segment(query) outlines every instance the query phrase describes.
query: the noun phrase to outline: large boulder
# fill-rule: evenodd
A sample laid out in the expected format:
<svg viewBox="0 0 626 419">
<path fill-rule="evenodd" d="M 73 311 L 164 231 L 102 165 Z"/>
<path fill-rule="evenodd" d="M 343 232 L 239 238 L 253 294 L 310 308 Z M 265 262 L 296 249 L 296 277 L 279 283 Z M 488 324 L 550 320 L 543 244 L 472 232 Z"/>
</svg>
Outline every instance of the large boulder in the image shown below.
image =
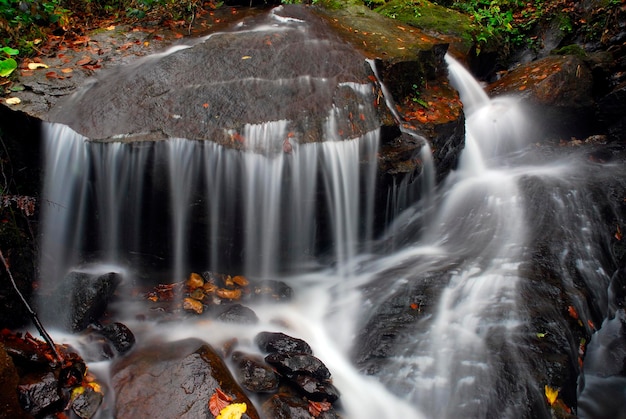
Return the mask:
<svg viewBox="0 0 626 419">
<path fill-rule="evenodd" d="M 521 97 L 525 102 L 529 103 L 534 119 L 545 131 L 544 135 L 568 139 L 572 137 L 583 138 L 593 133 L 593 125 L 595 121 L 595 104 L 593 96 L 593 74 L 585 61 L 576 55 L 554 55 L 535 61 L 521 65 L 505 75 L 500 79 L 488 86 L 488 93 L 492 96 L 508 95 Z"/>
<path fill-rule="evenodd" d="M 113 364 L 111 383 L 116 395 L 115 402 L 115 417 L 139 417 L 198 418 L 213 418 L 209 404 L 210 399 L 220 391 L 233 403 L 245 403 L 247 407 L 246 412 L 242 417 L 248 419 L 259 418 L 254 406 L 236 382 L 220 356 L 208 344 L 196 339 L 189 339 L 181 341 L 153 344 L 140 348 Z"/>
</svg>

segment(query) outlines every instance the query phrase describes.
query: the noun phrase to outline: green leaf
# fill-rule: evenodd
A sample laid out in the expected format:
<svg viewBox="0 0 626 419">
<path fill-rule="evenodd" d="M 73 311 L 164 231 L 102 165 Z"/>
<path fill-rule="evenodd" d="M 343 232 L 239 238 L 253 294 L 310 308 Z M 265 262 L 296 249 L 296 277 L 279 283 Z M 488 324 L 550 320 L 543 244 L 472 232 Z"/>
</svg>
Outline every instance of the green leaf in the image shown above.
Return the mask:
<svg viewBox="0 0 626 419">
<path fill-rule="evenodd" d="M 8 77 L 17 67 L 17 63 L 14 59 L 10 58 L 0 61 L 0 77 Z"/>
<path fill-rule="evenodd" d="M 19 50 L 8 47 L 2 47 L 0 50 L 6 54 L 11 56 L 20 54 L 19 53 Z"/>
<path fill-rule="evenodd" d="M 540 339 L 545 337 L 547 334 L 548 333 L 543 333 L 539 332 L 537 333 L 536 334 L 537 338 L 541 338 Z"/>
</svg>

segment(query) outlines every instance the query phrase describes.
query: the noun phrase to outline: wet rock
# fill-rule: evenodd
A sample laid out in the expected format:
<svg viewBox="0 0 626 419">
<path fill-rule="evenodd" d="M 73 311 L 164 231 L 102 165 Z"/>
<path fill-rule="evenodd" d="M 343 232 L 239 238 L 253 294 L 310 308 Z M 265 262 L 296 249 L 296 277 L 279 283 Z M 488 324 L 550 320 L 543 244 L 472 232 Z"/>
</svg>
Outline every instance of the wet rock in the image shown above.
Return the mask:
<svg viewBox="0 0 626 419">
<path fill-rule="evenodd" d="M 337 388 L 327 380 L 321 380 L 315 377 L 298 374 L 291 378 L 291 379 L 296 385 L 299 390 L 305 395 L 307 399 L 315 401 L 323 401 L 334 402 L 338 400 L 340 394 Z"/>
<path fill-rule="evenodd" d="M 239 304 L 230 305 L 216 317 L 218 321 L 227 322 L 243 324 L 254 324 L 258 323 L 258 318 L 256 314 L 253 310 L 248 307 Z"/>
<path fill-rule="evenodd" d="M 181 341 L 166 343 L 153 343 L 149 346 L 140 348 L 115 362 L 112 368 L 112 386 L 116 394 L 115 407 L 115 417 L 139 417 L 198 418 L 212 418 L 209 408 L 208 401 L 218 388 L 233 399 L 232 403 L 246 403 L 248 411 L 241 417 L 254 419 L 259 417 L 256 410 L 241 388 L 236 382 L 220 357 L 208 344 L 196 339 L 188 339 Z"/>
<path fill-rule="evenodd" d="M 427 326 L 426 320 L 429 319 L 438 301 L 443 288 L 448 284 L 451 274 L 447 272 L 430 272 L 417 277 L 410 275 L 412 265 L 394 267 L 393 271 L 382 273 L 381 277 L 395 277 L 405 275 L 409 278 L 409 282 L 401 285 L 392 291 L 384 285 L 387 281 L 375 280 L 365 288 L 365 295 L 377 308 L 364 323 L 356 336 L 352 358 L 361 371 L 367 374 L 376 374 L 383 370 L 387 359 L 394 356 L 402 356 L 406 344 L 410 342 L 413 336 Z"/>
<path fill-rule="evenodd" d="M 100 332 L 114 347 L 119 354 L 123 354 L 129 351 L 135 345 L 135 337 L 131 330 L 126 325 L 116 322 L 102 328 Z"/>
<path fill-rule="evenodd" d="M 83 272 L 70 272 L 63 280 L 55 292 L 50 305 L 43 308 L 46 317 L 60 320 L 60 326 L 75 332 L 81 331 L 87 328 L 90 323 L 98 321 L 105 312 L 121 279 L 117 273 L 97 274 L 91 274 Z M 62 315 L 58 316 L 60 310 Z"/>
<path fill-rule="evenodd" d="M 316 412 L 310 403 L 299 397 L 284 393 L 281 393 L 273 396 L 264 403 L 262 408 L 264 413 L 268 418 L 279 419 L 310 419 L 314 417 L 322 419 L 334 419 L 340 417 L 332 407 L 320 412 Z"/>
<path fill-rule="evenodd" d="M 582 138 L 592 134 L 595 116 L 593 93 L 593 76 L 589 67 L 581 57 L 571 55 L 551 56 L 522 65 L 505 75 L 500 79 L 488 86 L 488 91 L 491 96 L 512 95 L 519 96 L 532 105 L 532 114 L 539 125 L 544 126 L 545 136 L 555 136 L 569 139 L 571 137 Z"/>
<path fill-rule="evenodd" d="M 59 383 L 55 376 L 51 371 L 42 375 L 32 374 L 21 378 L 18 388 L 18 396 L 21 404 L 25 411 L 35 416 L 39 415 L 53 409 L 58 408 L 61 403 L 62 399 L 59 392 Z"/>
<path fill-rule="evenodd" d="M 17 387 L 19 380 L 18 372 L 14 365 L 12 360 L 5 350 L 3 345 L 0 342 L 0 408 L 2 411 L 3 417 L 19 419 L 31 417 L 24 412 L 19 402 Z"/>
<path fill-rule="evenodd" d="M 95 415 L 103 401 L 103 394 L 95 391 L 89 387 L 83 387 L 81 391 L 72 399 L 71 407 L 75 414 L 82 419 L 90 419 Z"/>
<path fill-rule="evenodd" d="M 252 298 L 256 300 L 263 300 L 286 301 L 291 300 L 293 293 L 293 289 L 283 282 L 274 280 L 264 280 L 254 284 L 254 289 Z"/>
<path fill-rule="evenodd" d="M 312 356 L 313 352 L 310 346 L 303 340 L 289 336 L 283 333 L 277 332 L 262 332 L 257 334 L 254 340 L 258 347 L 263 351 L 269 353 L 294 354 L 308 354 Z"/>
<path fill-rule="evenodd" d="M 600 124 L 604 125 L 608 128 L 608 132 L 612 139 L 622 141 L 626 140 L 626 82 L 598 100 L 598 115 L 600 120 Z"/>
<path fill-rule="evenodd" d="M 258 393 L 273 392 L 278 389 L 279 379 L 273 368 L 266 364 L 261 357 L 236 351 L 232 356 L 232 360 L 235 366 L 239 383 L 245 388 L 250 391 Z"/>
<path fill-rule="evenodd" d="M 323 362 L 314 356 L 309 354 L 294 354 L 272 353 L 265 357 L 265 361 L 276 368 L 280 373 L 288 377 L 293 377 L 299 374 L 311 375 L 312 376 L 324 380 L 329 379 L 331 375 L 330 372 Z"/>
</svg>

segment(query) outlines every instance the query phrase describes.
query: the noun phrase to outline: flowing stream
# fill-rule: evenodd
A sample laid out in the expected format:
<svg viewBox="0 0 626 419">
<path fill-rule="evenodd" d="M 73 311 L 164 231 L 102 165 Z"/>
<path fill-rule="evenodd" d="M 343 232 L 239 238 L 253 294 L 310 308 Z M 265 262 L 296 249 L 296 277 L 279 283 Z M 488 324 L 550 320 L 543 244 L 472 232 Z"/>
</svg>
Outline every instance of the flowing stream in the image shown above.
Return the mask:
<svg viewBox="0 0 626 419">
<path fill-rule="evenodd" d="M 290 144 L 290 153 L 264 154 L 226 149 L 216 144 L 176 138 L 161 142 L 93 143 L 60 123 L 47 126 L 44 198 L 50 203 L 43 213 L 42 269 L 51 288 L 70 268 L 89 261 L 85 269 L 120 270 L 131 285 L 145 265 L 164 270 L 164 279 L 181 280 L 194 268 L 224 273 L 234 268 L 250 277 L 280 279 L 295 289 L 292 302 L 254 306 L 261 323 L 254 326 L 185 322 L 166 329 L 169 341 L 192 335 L 216 343 L 237 335 L 243 344 L 261 330 L 281 331 L 306 340 L 332 372 L 334 384 L 339 388 L 346 419 L 492 417 L 495 410 L 503 417 L 513 417 L 526 398 L 542 396 L 544 384 L 531 374 L 520 338 L 530 326 L 529 312 L 519 290 L 526 283 L 521 267 L 529 258 L 529 247 L 543 237 L 560 237 L 562 266 L 572 261 L 601 307 L 605 305 L 610 273 L 605 272 L 596 243 L 605 240 L 600 234 L 600 208 L 586 201 L 585 183 L 594 172 L 592 164 L 574 152 L 545 159 L 534 144 L 536 129 L 514 98 L 489 100 L 475 80 L 454 60 L 448 59 L 451 81 L 460 92 L 466 111 L 466 146 L 457 169 L 442 184 L 394 218 L 381 238 L 373 237 L 373 203 L 379 134 L 377 130 L 349 141 L 333 141 L 333 115 L 329 115 L 326 143 Z M 378 372 L 370 376 L 360 373 L 351 360 L 356 335 L 393 293 L 434 273 L 441 274 L 431 311 L 410 327 L 401 345 Z M 142 339 L 164 334 L 161 326 L 134 318 L 146 307 L 122 300 L 115 305 L 116 314 Z M 244 136 L 261 145 L 276 143 L 280 148 L 288 136 L 287 120 L 247 126 Z M 167 241 L 170 250 L 166 257 L 156 255 L 151 243 Z M 244 254 L 242 262 L 235 266 L 224 254 Z M 198 253 L 208 266 L 191 266 L 192 256 Z M 204 229 L 190 228 L 190 220 L 202 218 Z M 588 319 L 585 301 L 579 304 L 580 318 Z M 317 243 L 323 233 L 329 237 L 322 250 Z M 365 94 L 361 86 L 353 85 L 355 94 Z M 95 364 L 94 371 L 106 370 L 106 364 Z M 624 170 L 613 166 L 612 173 Z"/>
</svg>

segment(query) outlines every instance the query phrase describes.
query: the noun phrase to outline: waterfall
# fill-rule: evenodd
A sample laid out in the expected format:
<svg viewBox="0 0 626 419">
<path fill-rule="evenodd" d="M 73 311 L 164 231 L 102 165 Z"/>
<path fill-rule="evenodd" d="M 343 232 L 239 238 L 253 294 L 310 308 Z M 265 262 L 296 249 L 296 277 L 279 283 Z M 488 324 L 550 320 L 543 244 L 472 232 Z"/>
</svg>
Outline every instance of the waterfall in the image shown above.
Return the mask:
<svg viewBox="0 0 626 419">
<path fill-rule="evenodd" d="M 241 151 L 210 142 L 176 138 L 160 141 L 95 143 L 60 124 L 47 124 L 41 270 L 43 284 L 50 289 L 69 270 L 91 263 L 154 275 L 158 281 L 181 281 L 192 270 L 238 273 L 259 278 L 279 278 L 294 289 L 294 301 L 254 306 L 261 323 L 251 326 L 188 321 L 164 333 L 162 324 L 141 323 L 130 315 L 126 322 L 143 339 L 163 335 L 170 340 L 191 336 L 215 343 L 237 336 L 245 347 L 259 331 L 279 329 L 307 341 L 332 372 L 347 419 L 401 418 L 524 417 L 529 409 L 549 417 L 542 390 L 549 383 L 533 374 L 527 341 L 548 332 L 536 328 L 533 303 L 524 298 L 529 287 L 528 265 L 540 244 L 553 259 L 565 297 L 558 304 L 571 304 L 579 309 L 581 333 L 593 333 L 589 323 L 594 311 L 603 314 L 609 304 L 605 293 L 611 278 L 597 243 L 607 241 L 599 221 L 605 208 L 587 200 L 595 183 L 604 181 L 591 165 L 574 152 L 556 159 L 541 157 L 541 150 L 533 146 L 537 132 L 521 105 L 513 98 L 489 99 L 462 65 L 447 56 L 451 81 L 459 91 L 466 110 L 467 141 L 458 168 L 436 187 L 428 147 L 421 150 L 426 169 L 423 180 L 427 198 L 416 204 L 407 183 L 388 190 L 389 225 L 379 241 L 373 234 L 376 174 L 379 130 L 350 139 L 337 138 L 342 110 L 331 108 L 324 129 L 324 142 L 310 143 L 292 140 L 287 119 L 247 125 L 241 133 L 230 132 L 232 141 L 247 144 Z M 390 355 L 370 369 L 356 355 L 388 311 L 410 300 L 397 341 L 388 344 Z M 579 343 L 564 329 L 561 341 L 563 352 L 576 358 Z M 555 313 L 543 326 L 562 318 L 563 307 L 540 307 Z M 579 291 L 581 280 L 591 292 L 590 304 Z M 343 86 L 365 96 L 364 86 L 354 83 Z"/>
</svg>

